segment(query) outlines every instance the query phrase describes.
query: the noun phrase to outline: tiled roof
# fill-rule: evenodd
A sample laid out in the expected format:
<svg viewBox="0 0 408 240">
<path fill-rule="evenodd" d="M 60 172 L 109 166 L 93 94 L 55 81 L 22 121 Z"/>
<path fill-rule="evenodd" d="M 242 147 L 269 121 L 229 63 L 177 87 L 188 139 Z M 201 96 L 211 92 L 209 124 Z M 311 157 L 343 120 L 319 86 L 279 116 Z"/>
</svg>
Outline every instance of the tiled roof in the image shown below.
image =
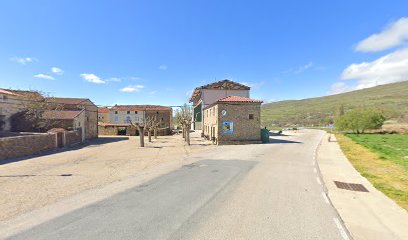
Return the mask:
<svg viewBox="0 0 408 240">
<path fill-rule="evenodd" d="M 124 127 L 131 126 L 131 124 L 125 124 L 127 123 L 121 124 L 110 123 L 98 122 L 98 126 L 105 126 L 103 127 L 108 126 Z"/>
<path fill-rule="evenodd" d="M 156 105 L 115 105 L 114 107 L 110 108 L 110 110 L 121 111 L 171 111 L 172 109 L 173 108 L 164 106 Z"/>
<path fill-rule="evenodd" d="M 16 95 L 16 94 L 10 91 L 4 89 L 0 89 L 0 94 L 12 95 Z"/>
<path fill-rule="evenodd" d="M 109 112 L 109 108 L 107 107 L 98 107 L 98 112 L 101 113 L 108 113 Z"/>
<path fill-rule="evenodd" d="M 237 102 L 254 103 L 261 103 L 264 101 L 249 98 L 238 96 L 229 96 L 220 99 L 216 101 L 219 102 Z"/>
<path fill-rule="evenodd" d="M 56 110 L 52 111 L 52 110 L 50 111 L 45 111 L 42 116 L 45 119 L 65 120 L 70 120 L 75 118 L 80 115 L 80 113 L 84 110 L 76 110 L 78 111 L 70 110 Z"/>
<path fill-rule="evenodd" d="M 223 80 L 212 83 L 195 88 L 190 99 L 190 102 L 193 102 L 194 100 L 195 99 L 201 95 L 201 89 L 208 89 L 227 90 L 250 90 L 250 87 L 233 81 L 226 79 L 224 80 Z"/>
<path fill-rule="evenodd" d="M 43 99 L 43 96 L 39 93 L 35 91 L 26 91 L 22 90 L 4 89 L 0 89 L 1 93 L 6 94 L 18 96 L 26 96 L 24 97 L 34 98 Z"/>
<path fill-rule="evenodd" d="M 75 104 L 73 105 L 79 104 L 85 101 L 89 100 L 90 99 L 82 98 L 66 98 L 50 97 L 51 98 L 47 98 L 47 102 L 57 103 L 66 104 Z"/>
</svg>

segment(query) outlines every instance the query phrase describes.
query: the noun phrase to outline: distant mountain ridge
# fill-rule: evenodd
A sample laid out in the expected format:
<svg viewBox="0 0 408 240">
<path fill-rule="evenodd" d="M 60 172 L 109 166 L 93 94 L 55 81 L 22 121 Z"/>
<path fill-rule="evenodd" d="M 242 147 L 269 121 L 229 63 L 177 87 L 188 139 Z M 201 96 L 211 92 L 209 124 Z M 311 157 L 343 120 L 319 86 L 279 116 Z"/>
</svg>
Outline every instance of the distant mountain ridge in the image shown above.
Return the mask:
<svg viewBox="0 0 408 240">
<path fill-rule="evenodd" d="M 275 127 L 298 126 L 317 126 L 326 125 L 329 120 L 335 117 L 341 105 L 343 105 L 345 111 L 360 107 L 370 107 L 377 108 L 383 111 L 387 118 L 404 122 L 408 122 L 408 81 L 387 84 L 365 89 L 333 95 L 299 100 L 290 100 L 270 103 L 262 105 L 262 127 L 267 126 L 271 128 Z"/>
</svg>

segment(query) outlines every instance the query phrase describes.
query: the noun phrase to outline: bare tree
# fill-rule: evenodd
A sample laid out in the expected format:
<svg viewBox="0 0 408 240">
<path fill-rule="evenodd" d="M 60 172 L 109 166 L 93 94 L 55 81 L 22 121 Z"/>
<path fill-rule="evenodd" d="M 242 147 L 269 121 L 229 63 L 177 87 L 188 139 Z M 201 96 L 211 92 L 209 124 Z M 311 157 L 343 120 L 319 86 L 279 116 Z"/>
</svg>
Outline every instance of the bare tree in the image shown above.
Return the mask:
<svg viewBox="0 0 408 240">
<path fill-rule="evenodd" d="M 178 123 L 182 126 L 183 136 L 183 137 L 187 143 L 187 145 L 190 145 L 190 132 L 192 121 L 192 110 L 190 106 L 186 104 L 184 104 L 179 111 L 176 112 L 176 119 Z"/>
<path fill-rule="evenodd" d="M 143 121 L 139 122 L 134 122 L 134 123 L 130 120 L 129 119 L 130 124 L 134 126 L 138 129 L 139 133 L 140 145 L 140 147 L 144 147 L 145 146 L 144 142 L 145 128 L 146 123 L 144 118 Z"/>
<path fill-rule="evenodd" d="M 157 133 L 158 129 L 160 126 L 162 122 L 160 119 L 158 122 L 156 116 L 154 119 L 153 125 L 154 135 L 154 139 L 157 139 Z"/>
<path fill-rule="evenodd" d="M 53 127 L 58 125 L 58 120 L 56 120 L 59 113 L 64 107 L 63 105 L 49 102 L 46 97 L 48 97 L 45 93 L 38 91 L 21 91 L 20 95 L 18 99 L 20 103 L 19 104 L 20 111 L 11 117 L 12 121 L 12 130 L 15 131 L 39 131 L 39 132 L 48 130 Z"/>
</svg>

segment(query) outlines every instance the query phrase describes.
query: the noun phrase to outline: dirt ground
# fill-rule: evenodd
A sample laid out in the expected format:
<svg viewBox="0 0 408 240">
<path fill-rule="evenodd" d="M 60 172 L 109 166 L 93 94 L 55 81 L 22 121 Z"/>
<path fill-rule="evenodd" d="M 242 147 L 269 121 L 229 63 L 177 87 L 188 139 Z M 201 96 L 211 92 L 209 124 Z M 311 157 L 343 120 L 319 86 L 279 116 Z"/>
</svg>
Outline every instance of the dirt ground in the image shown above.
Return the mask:
<svg viewBox="0 0 408 240">
<path fill-rule="evenodd" d="M 23 159 L 0 165 L 0 221 L 5 221 L 22 214 L 58 201 L 62 199 L 90 189 L 99 188 L 111 183 L 126 179 L 158 165 L 173 162 L 182 162 L 183 158 L 191 154 L 213 149 L 215 146 L 199 137 L 198 133 L 192 133 L 191 145 L 186 147 L 181 135 L 167 136 L 161 136 L 157 139 L 154 139 L 152 143 L 148 143 L 146 137 L 146 148 L 139 148 L 139 137 L 130 137 L 104 136 L 92 141 L 85 146 L 66 150 L 61 152 Z"/>
</svg>

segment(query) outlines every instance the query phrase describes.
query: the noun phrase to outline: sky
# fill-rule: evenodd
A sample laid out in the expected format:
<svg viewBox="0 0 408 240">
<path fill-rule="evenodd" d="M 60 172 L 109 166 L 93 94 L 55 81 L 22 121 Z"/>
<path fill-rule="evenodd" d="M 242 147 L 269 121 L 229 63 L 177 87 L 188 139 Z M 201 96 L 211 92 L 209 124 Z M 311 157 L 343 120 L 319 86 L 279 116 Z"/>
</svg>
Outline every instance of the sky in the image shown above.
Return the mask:
<svg viewBox="0 0 408 240">
<path fill-rule="evenodd" d="M 329 95 L 408 79 L 408 1 L 345 0 L 341 1 L 295 1 L 291 0 L 279 1 L 181 0 L 163 1 L 153 0 L 137 1 L 113 0 L 83 1 L 67 0 L 39 1 L 0 0 L 0 88 L 41 90 L 51 96 L 89 98 L 97 105 L 132 104 L 158 104 L 170 106 L 180 105 L 187 102 L 192 91 L 195 87 L 219 80 L 228 79 L 251 86 L 251 97 L 267 102 Z"/>
</svg>

